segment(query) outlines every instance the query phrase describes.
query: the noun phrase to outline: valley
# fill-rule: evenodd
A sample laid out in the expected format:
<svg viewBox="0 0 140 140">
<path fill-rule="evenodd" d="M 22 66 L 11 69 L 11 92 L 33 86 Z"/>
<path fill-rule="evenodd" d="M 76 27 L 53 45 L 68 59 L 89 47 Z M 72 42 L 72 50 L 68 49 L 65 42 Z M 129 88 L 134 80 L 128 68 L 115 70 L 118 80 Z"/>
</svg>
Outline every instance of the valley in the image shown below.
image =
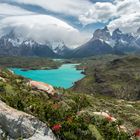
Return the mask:
<svg viewBox="0 0 140 140">
<path fill-rule="evenodd" d="M 84 69 L 85 77 L 77 82 L 72 87 L 68 89 L 60 88 L 54 86 L 55 91 L 52 95 L 47 91 L 34 88 L 27 84 L 30 80 L 14 74 L 10 71 L 6 69 L 1 69 L 0 76 L 1 74 L 0 89 L 0 99 L 8 105 L 16 109 L 20 110 L 37 117 L 40 120 L 46 123 L 52 129 L 54 134 L 56 138 L 71 140 L 75 139 L 79 140 L 92 139 L 103 139 L 108 140 L 112 139 L 127 140 L 131 139 L 135 140 L 138 138 L 133 134 L 140 128 L 140 122 L 139 118 L 140 114 L 139 110 L 140 104 L 139 100 L 140 95 L 139 82 L 140 75 L 139 74 L 139 69 L 140 59 L 139 55 L 135 56 L 131 55 L 122 56 L 122 57 L 115 55 L 106 55 L 100 56 L 80 59 L 72 59 L 68 62 L 75 63 L 80 63 L 80 65 L 76 65 L 77 69 Z M 61 126 L 58 131 L 54 129 L 54 128 L 55 124 Z M 4 136 L 5 132 L 3 129 L 3 136 L 8 138 L 9 136 Z M 60 75 L 61 79 L 64 78 Z M 67 61 L 63 61 L 63 63 L 67 62 Z M 23 71 L 24 73 L 29 71 Z M 73 65 L 71 64 L 65 64 L 68 65 Z"/>
<path fill-rule="evenodd" d="M 0 0 L 0 140 L 140 140 L 140 0 Z"/>
</svg>

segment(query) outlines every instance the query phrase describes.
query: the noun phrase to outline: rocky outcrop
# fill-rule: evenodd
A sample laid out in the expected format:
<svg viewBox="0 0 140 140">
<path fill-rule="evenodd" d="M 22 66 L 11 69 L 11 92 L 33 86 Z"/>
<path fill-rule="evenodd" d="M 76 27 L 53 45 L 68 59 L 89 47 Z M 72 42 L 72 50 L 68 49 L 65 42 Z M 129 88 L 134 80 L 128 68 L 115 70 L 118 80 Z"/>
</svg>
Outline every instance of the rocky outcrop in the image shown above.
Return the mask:
<svg viewBox="0 0 140 140">
<path fill-rule="evenodd" d="M 0 134 L 2 134 L 3 132 L 7 133 L 9 138 L 6 138 L 12 140 L 17 140 L 15 139 L 21 138 L 24 140 L 56 140 L 56 139 L 50 128 L 46 126 L 47 125 L 43 123 L 33 116 L 29 115 L 25 113 L 12 108 L 7 105 L 1 101 L 0 102 Z M 0 139 L 2 139 L 1 135 L 0 135 Z"/>
<path fill-rule="evenodd" d="M 5 82 L 7 81 L 2 77 L 0 75 L 0 81 Z"/>
<path fill-rule="evenodd" d="M 30 81 L 29 84 L 30 86 L 39 90 L 40 90 L 44 91 L 53 96 L 54 94 L 55 96 L 56 92 L 54 88 L 52 88 L 54 87 L 50 85 L 42 82 L 32 81 Z"/>
<path fill-rule="evenodd" d="M 105 112 L 93 112 L 93 114 L 101 116 L 105 118 L 109 121 L 112 122 L 116 122 L 117 120 L 117 119 Z M 118 125 L 117 128 L 119 132 L 122 131 L 126 133 L 127 133 L 127 130 L 125 126 L 123 125 Z"/>
<path fill-rule="evenodd" d="M 105 119 L 110 122 L 117 122 L 117 119 L 114 117 L 108 114 L 108 111 L 104 112 L 95 112 L 84 110 L 82 110 L 76 113 L 78 114 L 76 115 L 81 116 L 85 116 L 83 115 L 87 114 L 92 117 L 94 116 L 103 117 L 101 118 Z M 128 132 L 127 128 L 123 125 L 117 125 L 117 128 L 118 132 L 123 132 L 127 133 Z"/>
<path fill-rule="evenodd" d="M 131 52 L 138 53 L 140 50 L 140 29 L 138 30 L 137 35 L 132 34 L 130 33 L 126 33 L 122 32 L 119 28 L 115 30 L 111 33 L 107 27 L 106 27 L 102 29 L 98 29 L 93 33 L 93 37 L 87 42 L 77 48 L 73 50 L 72 57 L 79 57 L 77 58 L 85 57 L 95 56 L 97 55 L 110 54 L 125 55 L 123 54 Z"/>
<path fill-rule="evenodd" d="M 104 41 L 110 40 L 111 36 L 111 35 L 108 28 L 107 27 L 106 25 L 104 29 L 97 29 L 93 34 L 93 38 L 91 39 L 96 40 L 100 39 Z"/>
</svg>

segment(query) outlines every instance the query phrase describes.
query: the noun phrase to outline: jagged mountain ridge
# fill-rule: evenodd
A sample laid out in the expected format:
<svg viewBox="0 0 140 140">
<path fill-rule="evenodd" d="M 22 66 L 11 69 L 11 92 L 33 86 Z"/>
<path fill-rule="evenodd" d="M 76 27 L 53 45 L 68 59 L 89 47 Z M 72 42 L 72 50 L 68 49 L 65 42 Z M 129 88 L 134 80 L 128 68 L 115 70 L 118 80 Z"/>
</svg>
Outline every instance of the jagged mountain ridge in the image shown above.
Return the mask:
<svg viewBox="0 0 140 140">
<path fill-rule="evenodd" d="M 10 33 L 5 35 L 0 38 L 0 55 L 3 56 L 31 56 L 48 57 L 59 57 L 64 54 L 65 54 L 66 51 L 70 51 L 66 45 L 62 42 L 42 43 L 40 43 L 32 39 L 26 38 L 28 39 L 26 39 L 21 36 L 16 35 L 13 30 Z"/>
<path fill-rule="evenodd" d="M 98 55 L 106 54 L 114 52 L 113 51 L 113 50 L 108 44 L 101 40 L 93 40 L 91 39 L 90 41 L 78 48 L 74 50 L 73 55 L 72 53 L 73 57 L 86 57 L 90 56 L 97 55 L 97 51 L 98 53 Z"/>
<path fill-rule="evenodd" d="M 55 57 L 56 55 L 49 47 L 49 46 L 42 44 L 40 44 L 31 39 L 24 40 L 23 38 L 15 36 L 16 35 L 12 32 L 10 32 L 10 34 L 5 35 L 0 38 L 0 55 L 9 56 L 42 56 Z"/>
<path fill-rule="evenodd" d="M 54 42 L 50 45 L 52 50 L 54 50 L 52 51 L 62 57 L 67 57 L 67 53 L 68 54 L 72 52 L 72 49 L 68 48 L 65 44 L 64 42 L 60 41 L 56 42 Z"/>
<path fill-rule="evenodd" d="M 124 33 L 119 29 L 113 30 L 112 35 L 107 27 L 106 27 L 102 29 L 97 29 L 93 34 L 93 36 L 89 41 L 75 49 L 71 49 L 65 45 L 66 44 L 62 41 L 58 41 L 42 43 L 36 42 L 35 40 L 28 38 L 29 39 L 24 39 L 23 37 L 16 35 L 13 30 L 8 34 L 1 37 L 0 40 L 0 55 L 3 56 L 29 56 L 50 57 L 56 57 L 60 58 L 61 57 L 65 58 L 80 57 L 87 57 L 95 55 L 112 54 L 122 54 L 130 52 L 139 52 L 140 50 L 140 30 L 139 28 L 136 34 L 132 34 Z"/>
<path fill-rule="evenodd" d="M 93 34 L 93 36 L 88 42 L 83 45 L 82 45 L 76 49 L 74 51 L 72 56 L 75 57 L 86 57 L 95 55 L 108 54 L 121 54 L 129 52 L 134 52 L 138 50 L 140 50 L 140 36 L 139 31 L 138 29 L 137 35 L 127 34 L 129 33 L 124 33 L 119 29 L 114 30 L 112 34 L 112 35 L 107 27 L 103 28 L 105 29 L 97 29 Z"/>
</svg>

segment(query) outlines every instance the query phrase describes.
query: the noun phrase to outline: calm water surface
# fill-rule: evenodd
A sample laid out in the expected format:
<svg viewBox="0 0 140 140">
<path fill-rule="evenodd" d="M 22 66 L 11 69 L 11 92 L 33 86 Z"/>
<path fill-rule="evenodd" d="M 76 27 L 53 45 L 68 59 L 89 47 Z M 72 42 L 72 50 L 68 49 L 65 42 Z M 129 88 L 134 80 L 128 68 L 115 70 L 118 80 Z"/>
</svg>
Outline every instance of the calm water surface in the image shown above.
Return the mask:
<svg viewBox="0 0 140 140">
<path fill-rule="evenodd" d="M 56 87 L 69 88 L 73 86 L 73 83 L 83 78 L 84 76 L 85 75 L 81 74 L 81 70 L 76 70 L 75 66 L 78 64 L 65 64 L 60 67 L 61 68 L 49 70 L 36 70 L 22 71 L 22 69 L 18 68 L 13 68 L 10 70 L 14 71 L 15 74 L 23 76 L 27 78 L 29 78 L 33 80 L 44 82 L 52 85 Z"/>
</svg>

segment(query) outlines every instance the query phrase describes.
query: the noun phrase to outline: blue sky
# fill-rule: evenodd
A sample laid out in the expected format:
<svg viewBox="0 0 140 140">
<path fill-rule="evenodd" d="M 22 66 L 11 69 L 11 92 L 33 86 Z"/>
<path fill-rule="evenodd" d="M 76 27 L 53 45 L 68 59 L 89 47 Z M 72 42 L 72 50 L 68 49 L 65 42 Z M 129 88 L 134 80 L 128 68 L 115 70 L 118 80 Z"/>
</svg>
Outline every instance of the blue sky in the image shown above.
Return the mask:
<svg viewBox="0 0 140 140">
<path fill-rule="evenodd" d="M 78 45 L 91 38 L 92 34 L 96 29 L 101 28 L 107 25 L 111 32 L 112 31 L 119 27 L 122 31 L 127 32 L 135 32 L 140 25 L 140 0 L 0 0 L 0 34 L 2 34 L 9 29 L 13 28 L 20 31 L 20 35 L 21 34 L 32 37 L 38 40 L 42 39 L 43 40 L 47 40 L 48 38 L 52 40 L 59 40 L 63 39 L 64 42 L 68 42 L 67 45 Z M 47 32 L 45 33 L 42 38 L 40 32 L 43 30 Z M 35 33 L 40 34 L 40 36 L 33 37 Z M 76 34 L 76 39 L 71 36 L 71 34 Z M 50 36 L 50 32 L 52 32 L 52 39 Z M 62 37 L 59 37 L 58 30 Z M 43 37 L 46 36 L 46 39 Z M 40 20 L 40 22 L 37 21 Z"/>
</svg>

